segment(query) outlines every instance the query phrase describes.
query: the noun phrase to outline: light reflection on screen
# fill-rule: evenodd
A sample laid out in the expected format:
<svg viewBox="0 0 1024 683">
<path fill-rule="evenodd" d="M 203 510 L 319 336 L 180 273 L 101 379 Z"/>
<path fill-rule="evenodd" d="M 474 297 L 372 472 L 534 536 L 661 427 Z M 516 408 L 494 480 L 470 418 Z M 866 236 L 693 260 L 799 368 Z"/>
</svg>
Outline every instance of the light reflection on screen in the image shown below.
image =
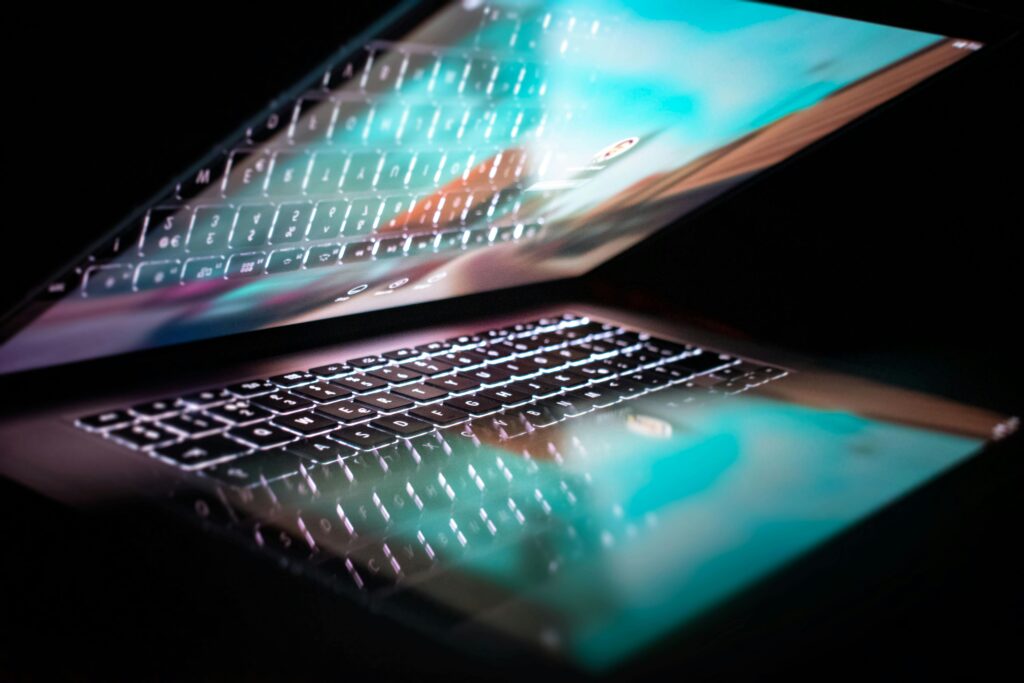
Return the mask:
<svg viewBox="0 0 1024 683">
<path fill-rule="evenodd" d="M 297 96 L 231 140 L 217 157 L 204 163 L 50 288 L 57 302 L 0 348 L 1 372 L 579 275 L 684 214 L 960 58 L 966 52 L 938 36 L 749 2 L 512 1 L 450 4 L 398 41 L 375 41 L 325 72 Z"/>
</svg>

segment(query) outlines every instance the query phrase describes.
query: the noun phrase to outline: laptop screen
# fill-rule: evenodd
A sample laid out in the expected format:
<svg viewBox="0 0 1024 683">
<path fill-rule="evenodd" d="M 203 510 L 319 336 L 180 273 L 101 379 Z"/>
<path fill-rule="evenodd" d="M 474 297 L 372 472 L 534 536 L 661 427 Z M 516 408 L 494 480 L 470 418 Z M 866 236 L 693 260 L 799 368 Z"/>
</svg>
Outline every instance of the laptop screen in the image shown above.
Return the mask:
<svg viewBox="0 0 1024 683">
<path fill-rule="evenodd" d="M 977 43 L 775 6 L 736 1 L 508 0 L 487 3 L 465 0 L 446 4 L 397 40 L 374 39 L 341 54 L 195 166 L 51 282 L 0 349 L 1 373 L 230 334 L 333 317 L 580 275 L 980 47 Z"/>
</svg>

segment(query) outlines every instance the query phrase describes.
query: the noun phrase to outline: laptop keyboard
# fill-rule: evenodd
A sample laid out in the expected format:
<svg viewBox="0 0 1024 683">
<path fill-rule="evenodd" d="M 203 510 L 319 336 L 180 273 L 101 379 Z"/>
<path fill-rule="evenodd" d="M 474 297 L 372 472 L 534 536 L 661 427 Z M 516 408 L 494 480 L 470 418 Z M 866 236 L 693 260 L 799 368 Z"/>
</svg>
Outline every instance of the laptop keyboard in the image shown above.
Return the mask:
<svg viewBox="0 0 1024 683">
<path fill-rule="evenodd" d="M 225 146 L 106 243 L 49 285 L 45 294 L 55 298 L 75 289 L 88 298 L 347 265 L 382 259 L 438 254 L 449 257 L 460 251 L 535 239 L 545 230 L 544 218 L 523 209 L 526 165 L 546 169 L 558 155 L 558 134 L 572 123 L 573 110 L 566 99 L 549 94 L 542 41 L 562 37 L 563 50 L 604 37 L 609 27 L 594 18 L 542 16 L 526 21 L 523 16 L 487 8 L 481 15 L 488 44 L 454 46 L 374 40 L 348 60 L 332 65 L 294 99 L 283 102 Z"/>
<path fill-rule="evenodd" d="M 232 521 L 256 544 L 320 570 L 332 584 L 379 596 L 428 580 L 474 558 L 530 538 L 547 571 L 568 561 L 564 549 L 579 546 L 584 536 L 606 545 L 636 529 L 594 527 L 581 502 L 592 499 L 588 476 L 577 463 L 600 458 L 611 445 L 583 430 L 566 439 L 558 427 L 581 418 L 618 420 L 640 396 L 648 406 L 625 421 L 643 434 L 665 429 L 663 423 L 648 416 L 651 401 L 664 396 L 665 407 L 726 397 L 787 376 L 788 370 L 748 361 L 588 318 L 567 314 L 379 353 L 163 398 L 79 418 L 78 426 L 211 484 L 233 501 Z M 192 503 L 205 516 L 216 502 Z"/>
<path fill-rule="evenodd" d="M 337 362 L 160 399 L 80 418 L 77 426 L 181 468 L 233 486 L 254 486 L 316 466 L 419 437 L 457 434 L 469 439 L 480 430 L 502 441 L 672 386 L 687 388 L 695 401 L 702 395 L 738 393 L 785 375 L 787 371 L 680 344 L 584 317 L 567 316 L 534 320 L 508 327 Z"/>
</svg>

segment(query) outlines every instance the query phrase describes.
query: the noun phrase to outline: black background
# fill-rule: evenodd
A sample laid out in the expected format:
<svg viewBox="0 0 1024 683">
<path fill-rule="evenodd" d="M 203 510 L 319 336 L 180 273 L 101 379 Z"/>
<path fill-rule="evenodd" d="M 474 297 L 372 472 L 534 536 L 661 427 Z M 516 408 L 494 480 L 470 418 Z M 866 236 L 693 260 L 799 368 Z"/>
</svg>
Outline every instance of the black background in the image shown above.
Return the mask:
<svg viewBox="0 0 1024 683">
<path fill-rule="evenodd" d="M 650 310 L 688 318 L 807 352 L 831 364 L 1011 412 L 1022 413 L 1019 249 L 1021 174 L 1020 40 L 937 84 L 736 198 L 600 269 L 600 287 Z M 195 7 L 128 7 L 113 17 L 87 9 L 23 10 L 8 25 L 23 41 L 22 53 L 8 65 L 8 168 L 17 190 L 5 198 L 10 223 L 4 227 L 5 263 L 0 308 L 5 308 L 261 107 L 331 53 L 388 4 L 346 5 L 342 11 L 298 6 L 215 15 Z M 338 676 L 360 668 L 381 674 L 444 669 L 447 656 L 394 629 L 380 629 L 373 618 L 308 607 L 317 595 L 289 583 L 289 597 L 238 599 L 227 569 L 233 560 L 210 547 L 202 557 L 174 562 L 175 538 L 155 550 L 124 541 L 141 530 L 122 519 L 106 532 L 5 482 L 0 487 L 5 569 L 3 627 L 13 633 L 0 645 L 0 665 L 18 676 L 135 674 L 296 676 L 340 653 Z M 866 591 L 867 602 L 884 602 L 872 614 L 819 633 L 814 656 L 798 643 L 775 667 L 838 665 L 848 672 L 880 669 L 893 673 L 976 672 L 1006 662 L 1024 604 L 1010 538 L 1022 517 L 1019 503 L 1004 495 L 968 514 L 939 516 L 953 527 L 943 548 L 902 568 L 900 587 Z M 281 578 L 242 562 L 236 566 L 255 585 L 274 586 Z M 1020 12 L 1011 2 L 970 2 L 1019 22 Z M 933 3 L 900 3 L 927 16 Z M 39 659 L 35 652 L 60 651 L 66 656 Z"/>
</svg>

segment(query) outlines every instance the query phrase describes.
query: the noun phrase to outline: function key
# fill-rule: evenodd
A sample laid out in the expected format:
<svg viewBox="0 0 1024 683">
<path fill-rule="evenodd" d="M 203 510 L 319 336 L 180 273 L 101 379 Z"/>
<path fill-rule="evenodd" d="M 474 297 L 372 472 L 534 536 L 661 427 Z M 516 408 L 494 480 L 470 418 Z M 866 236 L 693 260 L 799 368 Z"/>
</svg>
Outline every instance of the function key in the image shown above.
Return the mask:
<svg viewBox="0 0 1024 683">
<path fill-rule="evenodd" d="M 308 372 L 322 378 L 329 379 L 352 373 L 355 370 L 346 363 L 334 363 L 310 368 Z"/>
<path fill-rule="evenodd" d="M 387 364 L 387 359 L 376 355 L 370 355 L 347 360 L 348 365 L 361 370 L 365 370 L 383 366 Z"/>
<path fill-rule="evenodd" d="M 395 361 L 402 361 L 418 357 L 422 353 L 412 348 L 402 348 L 396 350 L 383 353 L 382 356 L 387 359 Z"/>
<path fill-rule="evenodd" d="M 443 343 L 449 344 L 453 349 L 466 349 L 475 347 L 484 342 L 484 338 L 479 335 L 461 335 L 447 340 Z"/>
<path fill-rule="evenodd" d="M 452 344 L 446 341 L 436 341 L 420 345 L 415 347 L 416 351 L 425 354 L 431 355 L 443 352 L 451 348 Z"/>
<path fill-rule="evenodd" d="M 276 385 L 267 380 L 260 380 L 258 379 L 234 384 L 227 387 L 227 390 L 236 395 L 243 398 L 260 395 L 272 392 L 278 389 Z"/>
<path fill-rule="evenodd" d="M 276 375 L 269 378 L 269 381 L 283 388 L 291 388 L 315 382 L 318 379 L 313 375 L 307 372 L 301 372 L 297 371 L 284 374 Z"/>
<path fill-rule="evenodd" d="M 124 410 L 113 410 L 81 418 L 76 421 L 78 426 L 91 430 L 105 430 L 123 426 L 131 423 L 133 419 L 132 415 Z"/>
</svg>

